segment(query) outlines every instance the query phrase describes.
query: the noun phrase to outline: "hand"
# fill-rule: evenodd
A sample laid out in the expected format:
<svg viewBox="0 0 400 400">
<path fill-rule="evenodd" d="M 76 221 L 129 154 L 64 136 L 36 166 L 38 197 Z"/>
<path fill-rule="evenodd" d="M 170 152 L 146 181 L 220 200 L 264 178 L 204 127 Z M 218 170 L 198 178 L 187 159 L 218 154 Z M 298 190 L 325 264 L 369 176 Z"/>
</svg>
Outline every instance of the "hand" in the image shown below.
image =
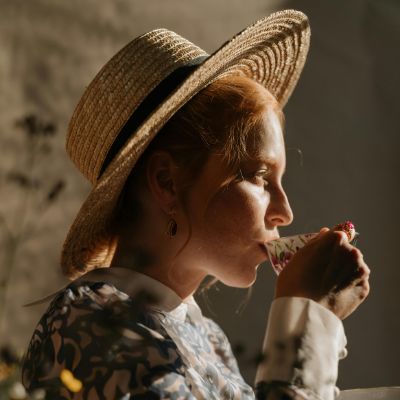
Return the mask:
<svg viewBox="0 0 400 400">
<path fill-rule="evenodd" d="M 345 319 L 349 315 L 362 303 L 369 293 L 369 280 L 370 270 L 365 263 L 361 252 L 349 243 L 346 233 L 339 231 L 332 231 L 327 228 L 323 228 L 318 235 L 297 252 L 277 278 L 275 297 L 289 296 L 310 298 L 330 310 L 341 319 Z"/>
</svg>

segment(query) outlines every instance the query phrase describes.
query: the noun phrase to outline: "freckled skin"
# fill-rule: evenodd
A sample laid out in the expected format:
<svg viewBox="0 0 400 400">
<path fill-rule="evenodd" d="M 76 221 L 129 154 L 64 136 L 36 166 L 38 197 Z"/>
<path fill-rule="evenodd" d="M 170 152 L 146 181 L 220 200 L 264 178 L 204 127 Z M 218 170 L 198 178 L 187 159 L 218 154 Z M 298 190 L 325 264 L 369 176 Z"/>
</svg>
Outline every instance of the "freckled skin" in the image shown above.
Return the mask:
<svg viewBox="0 0 400 400">
<path fill-rule="evenodd" d="M 183 298 L 195 292 L 205 277 L 211 275 L 227 285 L 237 287 L 248 287 L 255 282 L 258 265 L 267 259 L 266 250 L 260 245 L 264 242 L 278 237 L 278 227 L 292 223 L 292 213 L 281 183 L 286 164 L 286 160 L 283 136 L 278 116 L 271 107 L 264 112 L 260 138 L 254 143 L 254 138 L 250 139 L 252 157 L 240 166 L 243 179 L 231 174 L 220 155 L 212 154 L 205 164 L 200 174 L 192 184 L 184 206 L 177 195 L 181 173 L 168 153 L 160 153 L 153 156 L 147 170 L 149 190 L 142 191 L 143 223 L 132 231 L 128 231 L 119 237 L 118 247 L 111 266 L 130 267 L 133 260 L 137 258 L 138 249 L 145 254 L 150 261 L 143 272 L 165 284 L 171 288 Z M 174 217 L 178 227 L 176 236 L 169 238 L 165 233 L 171 207 L 175 209 Z"/>
<path fill-rule="evenodd" d="M 286 162 L 284 142 L 278 117 L 273 109 L 267 108 L 264 113 L 259 140 L 250 139 L 251 157 L 241 165 L 237 177 L 228 171 L 220 155 L 212 153 L 197 179 L 193 182 L 183 204 L 179 192 L 182 172 L 168 152 L 156 152 L 151 156 L 147 169 L 147 187 L 141 192 L 142 218 L 138 226 L 133 225 L 119 236 L 117 248 L 111 266 L 136 268 L 173 289 L 183 299 L 194 293 L 207 275 L 211 275 L 231 287 L 250 287 L 255 281 L 259 264 L 268 258 L 261 243 L 278 238 L 278 228 L 291 223 L 293 216 L 281 182 Z M 323 229 L 318 237 L 299 250 L 277 279 L 275 297 L 305 297 L 313 300 L 330 310 L 340 318 L 347 318 L 369 294 L 369 270 L 360 251 L 349 244 L 345 233 Z M 171 210 L 178 225 L 177 234 L 170 238 L 165 232 Z M 138 251 L 146 256 L 147 261 L 144 270 L 136 261 Z"/>
<path fill-rule="evenodd" d="M 230 287 L 249 287 L 255 282 L 259 264 L 268 258 L 261 243 L 278 238 L 278 227 L 290 224 L 293 218 L 289 204 L 281 183 L 286 164 L 284 141 L 278 117 L 273 109 L 266 109 L 263 118 L 260 139 L 252 144 L 251 157 L 240 166 L 240 173 L 232 177 L 219 154 L 211 155 L 197 179 L 193 182 L 184 205 L 178 195 L 181 172 L 169 153 L 161 152 L 153 154 L 147 169 L 148 190 L 143 190 L 141 198 L 143 208 L 142 223 L 120 235 L 116 252 L 111 266 L 140 268 L 135 261 L 138 251 L 146 255 L 147 263 L 143 272 L 170 287 L 183 299 L 194 293 L 207 275 L 211 275 Z M 369 293 L 369 270 L 360 251 L 349 244 L 345 233 L 323 229 L 318 237 L 299 250 L 277 279 L 275 297 L 303 297 L 311 299 L 330 310 L 341 319 L 346 318 L 362 303 Z M 174 208 L 178 228 L 176 236 L 168 237 L 165 232 L 171 208 Z"/>
<path fill-rule="evenodd" d="M 188 211 L 191 219 L 193 237 L 190 244 L 193 254 L 198 260 L 203 259 L 204 271 L 216 277 L 227 285 L 238 287 L 248 287 L 254 282 L 258 265 L 265 260 L 267 256 L 260 246 L 261 243 L 278 237 L 277 227 L 290 224 L 292 220 L 292 212 L 281 184 L 286 162 L 283 136 L 278 118 L 273 110 L 269 110 L 264 113 L 263 126 L 264 132 L 256 150 L 258 156 L 246 162 L 241 169 L 245 180 L 237 179 L 221 187 L 228 173 L 219 155 L 212 155 L 190 194 Z M 258 172 L 267 169 L 271 169 L 267 176 L 256 176 Z"/>
</svg>

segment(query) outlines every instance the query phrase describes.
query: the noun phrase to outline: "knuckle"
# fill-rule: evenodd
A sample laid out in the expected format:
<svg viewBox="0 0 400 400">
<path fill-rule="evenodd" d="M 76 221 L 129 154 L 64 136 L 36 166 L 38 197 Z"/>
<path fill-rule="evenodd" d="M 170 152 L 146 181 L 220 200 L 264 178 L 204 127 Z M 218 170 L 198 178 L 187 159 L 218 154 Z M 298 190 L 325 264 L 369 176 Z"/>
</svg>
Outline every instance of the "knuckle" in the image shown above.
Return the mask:
<svg viewBox="0 0 400 400">
<path fill-rule="evenodd" d="M 371 272 L 370 268 L 364 263 L 359 267 L 359 271 L 360 270 L 362 276 L 369 277 L 369 276 Z"/>
<path fill-rule="evenodd" d="M 362 259 L 363 261 L 363 255 L 361 251 L 357 248 L 356 248 L 353 246 L 351 251 L 353 255 L 356 259 L 361 261 Z"/>
<path fill-rule="evenodd" d="M 370 290 L 370 286 L 368 280 L 364 280 L 362 283 L 362 285 L 360 287 L 359 293 L 359 297 L 362 301 L 363 300 L 369 295 Z"/>
<path fill-rule="evenodd" d="M 341 244 L 339 243 L 347 242 L 348 240 L 346 233 L 342 231 L 332 231 L 333 239 L 337 242 L 335 243 Z"/>
<path fill-rule="evenodd" d="M 366 265 L 364 262 L 364 257 L 360 250 L 354 247 L 351 250 L 351 254 L 353 258 L 354 262 L 355 262 L 360 265 Z"/>
<path fill-rule="evenodd" d="M 363 262 L 358 262 L 356 266 L 356 276 L 358 276 L 358 278 L 368 279 L 369 276 L 371 272 L 368 266 Z"/>
<path fill-rule="evenodd" d="M 364 259 L 364 255 L 362 251 L 358 248 L 356 248 L 354 247 L 355 250 L 357 250 L 357 253 L 361 259 Z"/>
<path fill-rule="evenodd" d="M 339 242 L 341 239 L 341 232 L 339 231 L 335 231 L 329 230 L 321 235 L 321 239 L 324 239 L 326 242 L 335 244 Z"/>
</svg>

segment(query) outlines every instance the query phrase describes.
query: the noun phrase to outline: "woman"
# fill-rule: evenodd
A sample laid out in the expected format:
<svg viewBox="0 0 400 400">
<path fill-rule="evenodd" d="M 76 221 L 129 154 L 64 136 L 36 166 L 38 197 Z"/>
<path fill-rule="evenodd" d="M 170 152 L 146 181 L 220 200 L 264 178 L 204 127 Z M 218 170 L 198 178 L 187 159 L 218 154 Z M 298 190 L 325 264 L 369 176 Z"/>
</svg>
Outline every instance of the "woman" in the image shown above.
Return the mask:
<svg viewBox="0 0 400 400">
<path fill-rule="evenodd" d="M 233 287 L 249 287 L 255 282 L 258 265 L 268 259 L 263 244 L 278 237 L 278 227 L 292 223 L 292 212 L 281 183 L 285 168 L 282 109 L 294 88 L 305 60 L 309 39 L 308 19 L 300 12 L 289 10 L 273 14 L 244 30 L 210 56 L 180 36 L 165 30 L 156 30 L 135 39 L 108 62 L 90 84 L 74 112 L 69 129 L 67 148 L 72 159 L 94 187 L 77 216 L 64 244 L 62 266 L 65 273 L 76 280 L 56 295 L 33 335 L 24 365 L 23 382 L 27 389 L 44 388 L 51 398 L 117 399 L 334 399 L 337 395 L 336 381 L 338 359 L 345 356 L 345 338 L 340 320 L 354 311 L 367 295 L 369 270 L 359 251 L 350 245 L 345 234 L 324 228 L 317 237 L 297 253 L 278 278 L 263 348 L 264 358 L 258 367 L 255 391 L 242 378 L 227 338 L 215 322 L 202 316 L 193 295 L 207 276 Z"/>
</svg>

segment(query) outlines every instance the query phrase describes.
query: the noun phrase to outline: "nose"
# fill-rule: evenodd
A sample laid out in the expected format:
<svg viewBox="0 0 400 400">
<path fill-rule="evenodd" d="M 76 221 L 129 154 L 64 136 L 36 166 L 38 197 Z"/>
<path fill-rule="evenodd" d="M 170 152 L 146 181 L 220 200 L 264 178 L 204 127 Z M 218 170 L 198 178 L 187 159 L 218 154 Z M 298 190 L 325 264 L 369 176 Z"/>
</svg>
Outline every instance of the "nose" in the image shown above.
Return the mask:
<svg viewBox="0 0 400 400">
<path fill-rule="evenodd" d="M 276 187 L 275 190 L 271 191 L 270 202 L 267 208 L 265 217 L 267 226 L 270 229 L 280 226 L 286 226 L 291 224 L 293 220 L 293 213 L 291 208 L 286 194 L 282 187 Z"/>
</svg>

